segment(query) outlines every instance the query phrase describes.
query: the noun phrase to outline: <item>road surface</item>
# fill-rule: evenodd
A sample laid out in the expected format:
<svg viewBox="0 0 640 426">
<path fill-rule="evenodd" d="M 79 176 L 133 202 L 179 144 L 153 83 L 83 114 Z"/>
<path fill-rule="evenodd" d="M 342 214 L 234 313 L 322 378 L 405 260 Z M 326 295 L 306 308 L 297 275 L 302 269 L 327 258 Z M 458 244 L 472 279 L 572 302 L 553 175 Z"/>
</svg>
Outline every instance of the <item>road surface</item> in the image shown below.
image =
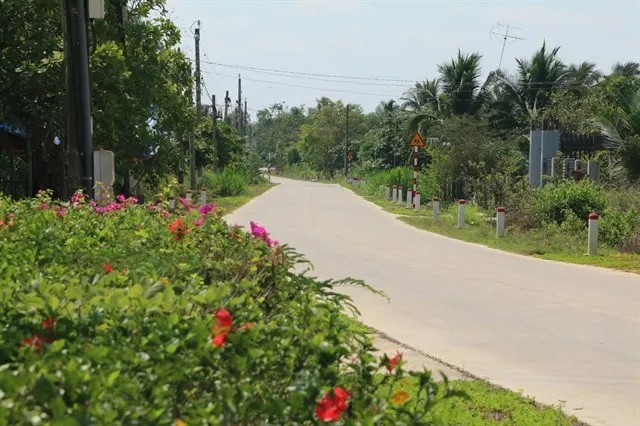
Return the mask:
<svg viewBox="0 0 640 426">
<path fill-rule="evenodd" d="M 545 404 L 563 404 L 565 411 L 592 425 L 640 426 L 640 276 L 591 267 L 563 264 L 506 253 L 432 234 L 412 227 L 340 186 L 272 178 L 281 184 L 237 211 L 227 220 L 246 227 L 251 219 L 264 225 L 274 238 L 289 244 L 308 257 L 315 266 L 315 275 L 321 278 L 358 277 L 389 295 L 390 302 L 357 288 L 347 289 L 362 313 L 364 322 L 402 342 L 510 389 L 519 390 Z"/>
</svg>

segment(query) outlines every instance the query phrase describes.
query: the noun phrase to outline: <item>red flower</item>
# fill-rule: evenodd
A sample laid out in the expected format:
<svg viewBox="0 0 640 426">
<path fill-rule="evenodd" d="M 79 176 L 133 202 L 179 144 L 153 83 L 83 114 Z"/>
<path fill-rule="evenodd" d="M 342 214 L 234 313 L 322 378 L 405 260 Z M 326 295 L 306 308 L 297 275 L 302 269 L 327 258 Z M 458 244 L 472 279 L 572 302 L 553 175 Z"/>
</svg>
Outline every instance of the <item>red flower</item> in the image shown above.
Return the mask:
<svg viewBox="0 0 640 426">
<path fill-rule="evenodd" d="M 182 218 L 178 218 L 173 222 L 171 223 L 170 227 L 170 231 L 174 234 L 177 241 L 181 240 L 183 238 L 187 231 L 187 229 L 184 225 L 181 219 Z"/>
<path fill-rule="evenodd" d="M 347 407 L 347 403 L 351 395 L 344 389 L 340 387 L 335 387 L 332 391 L 328 392 L 323 399 L 319 401 L 315 409 L 315 414 L 319 420 L 327 422 L 340 420 L 339 419 L 342 413 Z"/>
<path fill-rule="evenodd" d="M 225 344 L 227 340 L 227 333 L 221 333 L 216 335 L 211 338 L 211 342 L 217 347 L 219 347 Z"/>
<path fill-rule="evenodd" d="M 233 318 L 231 314 L 227 309 L 221 308 L 215 313 L 216 323 L 218 325 L 221 327 L 231 327 L 233 322 Z"/>
<path fill-rule="evenodd" d="M 114 270 L 113 268 L 109 263 L 104 263 L 103 265 L 103 269 L 108 273 L 114 272 L 112 271 Z"/>
<path fill-rule="evenodd" d="M 394 357 L 389 360 L 386 366 L 386 369 L 390 372 L 399 366 L 402 360 L 402 354 L 398 352 Z"/>
<path fill-rule="evenodd" d="M 22 343 L 26 345 L 35 349 L 37 353 L 41 352 L 45 343 L 52 343 L 52 339 L 47 337 L 43 337 L 35 333 L 31 338 L 26 338 L 22 340 Z"/>
<path fill-rule="evenodd" d="M 56 323 L 56 319 L 52 317 L 49 317 L 47 318 L 41 322 L 41 325 L 43 329 L 53 329 Z"/>
</svg>

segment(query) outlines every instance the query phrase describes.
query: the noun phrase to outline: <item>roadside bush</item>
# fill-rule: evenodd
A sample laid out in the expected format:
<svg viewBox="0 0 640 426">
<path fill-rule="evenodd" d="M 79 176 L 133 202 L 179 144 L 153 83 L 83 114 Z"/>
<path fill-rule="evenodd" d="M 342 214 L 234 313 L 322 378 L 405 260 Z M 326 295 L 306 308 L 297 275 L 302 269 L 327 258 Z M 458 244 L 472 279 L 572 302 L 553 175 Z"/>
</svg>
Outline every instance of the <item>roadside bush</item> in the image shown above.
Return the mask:
<svg viewBox="0 0 640 426">
<path fill-rule="evenodd" d="M 625 213 L 619 209 L 610 207 L 605 210 L 599 222 L 600 236 L 601 240 L 611 246 L 620 249 L 624 246 L 627 246 L 627 251 L 634 251 L 630 248 L 633 246 L 632 241 L 640 231 L 640 216 L 637 209 L 634 206 Z"/>
<path fill-rule="evenodd" d="M 406 378 L 399 358 L 374 358 L 369 338 L 343 314 L 353 307 L 349 298 L 334 291 L 333 286 L 358 283 L 322 281 L 291 271 L 303 260 L 297 253 L 273 240 L 264 228 L 252 223 L 250 233 L 231 226 L 217 216 L 213 203 L 196 209 L 183 198 L 174 212 L 164 204 L 138 205 L 135 199 L 123 199 L 102 205 L 88 204 L 77 194 L 71 203 L 56 203 L 45 193 L 32 200 L 12 202 L 0 197 L 0 413 L 0 425 L 35 424 L 47 425 L 300 424 L 341 420 L 348 424 L 418 425 L 439 397 L 429 372 L 411 373 L 421 385 L 417 396 L 393 395 L 383 391 Z M 379 380 L 379 371 L 389 371 Z"/>
<path fill-rule="evenodd" d="M 211 171 L 205 170 L 200 181 L 202 187 L 204 187 L 214 195 L 217 196 L 234 196 L 246 193 L 249 185 L 249 178 L 244 174 L 231 168 L 224 168 L 220 173 L 215 173 Z"/>
<path fill-rule="evenodd" d="M 532 207 L 542 222 L 554 222 L 561 225 L 568 218 L 567 213 L 571 212 L 586 224 L 588 219 L 588 215 L 592 212 L 602 213 L 606 207 L 606 203 L 601 188 L 589 182 L 583 181 L 577 183 L 568 181 L 556 184 L 549 184 L 536 193 Z"/>
</svg>

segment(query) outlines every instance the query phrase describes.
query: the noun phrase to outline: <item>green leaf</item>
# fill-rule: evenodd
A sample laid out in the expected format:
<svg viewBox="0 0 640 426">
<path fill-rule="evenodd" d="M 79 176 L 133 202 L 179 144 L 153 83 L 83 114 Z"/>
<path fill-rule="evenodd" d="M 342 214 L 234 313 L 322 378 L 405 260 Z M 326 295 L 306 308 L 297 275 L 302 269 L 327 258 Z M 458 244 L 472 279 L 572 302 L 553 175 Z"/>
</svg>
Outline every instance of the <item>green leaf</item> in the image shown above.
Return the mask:
<svg viewBox="0 0 640 426">
<path fill-rule="evenodd" d="M 144 290 L 144 288 L 139 284 L 137 284 L 132 287 L 131 288 L 128 293 L 128 296 L 133 299 L 138 297 L 143 294 Z"/>
<path fill-rule="evenodd" d="M 49 295 L 49 299 L 48 302 L 51 308 L 51 309 L 55 311 L 59 306 L 60 304 L 60 300 L 54 295 Z"/>
<path fill-rule="evenodd" d="M 52 398 L 56 396 L 56 392 L 54 386 L 48 378 L 41 376 L 37 381 L 33 392 L 34 398 L 41 404 L 45 404 Z"/>
<path fill-rule="evenodd" d="M 120 374 L 120 372 L 119 370 L 115 370 L 108 375 L 107 380 L 106 382 L 109 387 L 113 385 Z"/>
</svg>

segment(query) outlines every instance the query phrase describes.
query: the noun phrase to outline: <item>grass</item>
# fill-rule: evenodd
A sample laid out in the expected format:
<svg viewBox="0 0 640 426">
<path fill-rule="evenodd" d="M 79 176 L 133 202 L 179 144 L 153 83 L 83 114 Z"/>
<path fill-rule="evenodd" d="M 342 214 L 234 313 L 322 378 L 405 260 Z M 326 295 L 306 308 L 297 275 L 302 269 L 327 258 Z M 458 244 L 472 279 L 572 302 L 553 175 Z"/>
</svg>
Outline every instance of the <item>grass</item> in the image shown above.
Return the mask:
<svg viewBox="0 0 640 426">
<path fill-rule="evenodd" d="M 586 230 L 581 233 L 572 233 L 551 228 L 528 231 L 516 231 L 509 229 L 507 216 L 507 232 L 504 238 L 497 238 L 492 224 L 484 221 L 478 210 L 471 206 L 467 205 L 466 225 L 462 228 L 457 228 L 457 215 L 455 210 L 457 206 L 453 205 L 441 212 L 439 223 L 434 223 L 431 206 L 425 206 L 418 212 L 388 201 L 376 196 L 366 196 L 363 189 L 344 184 L 346 187 L 388 211 L 399 216 L 401 220 L 415 227 L 456 239 L 471 242 L 506 251 L 551 260 L 570 263 L 596 266 L 629 272 L 640 273 L 640 254 L 624 254 L 605 246 L 601 247 L 596 255 L 586 255 L 587 235 Z"/>
<path fill-rule="evenodd" d="M 249 187 L 246 193 L 241 195 L 224 197 L 219 197 L 214 200 L 218 208 L 223 210 L 224 214 L 228 214 L 249 202 L 252 199 L 262 194 L 278 184 L 264 183 L 262 184 L 249 186 Z"/>
<path fill-rule="evenodd" d="M 564 414 L 559 407 L 547 407 L 537 403 L 532 399 L 518 393 L 499 388 L 480 380 L 471 381 L 459 380 L 448 383 L 453 390 L 465 392 L 466 397 L 453 396 L 436 405 L 432 413 L 425 419 L 426 423 L 437 421 L 443 424 L 462 426 L 508 425 L 517 426 L 540 426 L 544 425 L 563 426 L 576 426 L 582 424 L 575 417 Z M 391 392 L 403 391 L 409 393 L 409 400 L 405 403 L 410 409 L 412 399 L 414 399 L 419 388 L 417 379 L 411 376 L 394 388 Z M 439 392 L 444 395 L 446 383 L 439 383 Z"/>
</svg>

